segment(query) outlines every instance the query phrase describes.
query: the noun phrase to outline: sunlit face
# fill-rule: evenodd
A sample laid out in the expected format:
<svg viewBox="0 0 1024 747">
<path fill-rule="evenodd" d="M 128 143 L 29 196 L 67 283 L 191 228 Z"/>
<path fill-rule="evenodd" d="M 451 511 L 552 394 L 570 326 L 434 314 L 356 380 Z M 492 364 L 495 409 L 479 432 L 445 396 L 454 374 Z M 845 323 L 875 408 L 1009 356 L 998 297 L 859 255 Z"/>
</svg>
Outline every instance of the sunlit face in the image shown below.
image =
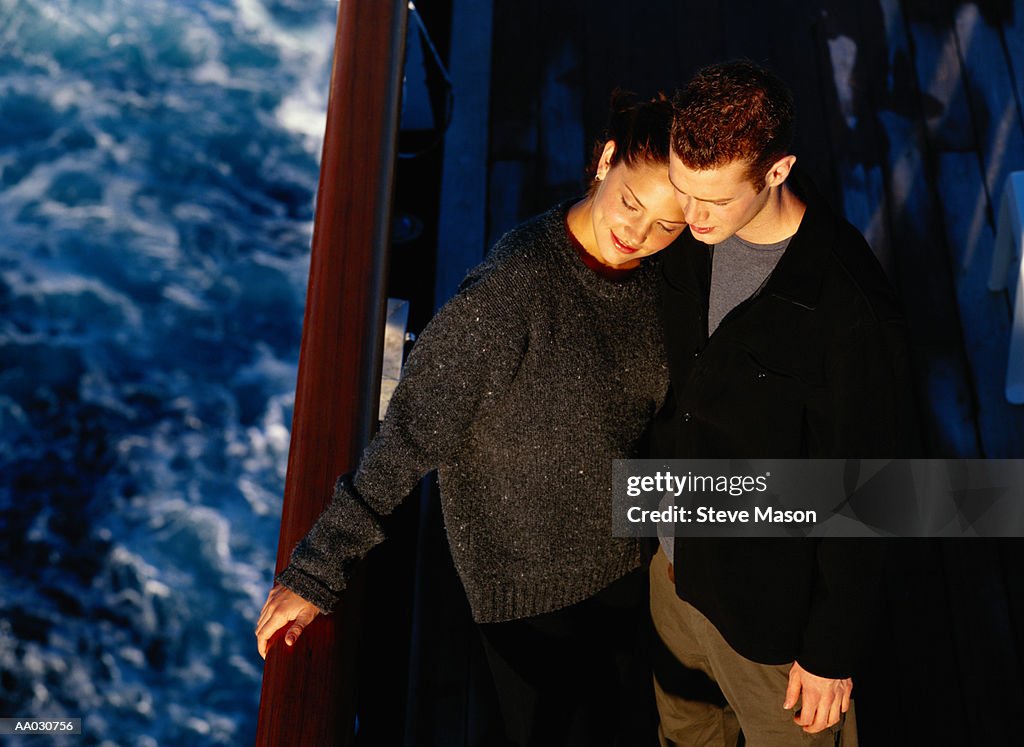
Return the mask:
<svg viewBox="0 0 1024 747">
<path fill-rule="evenodd" d="M 694 237 L 707 244 L 717 244 L 733 235 L 755 243 L 765 227 L 764 209 L 770 193 L 767 183 L 759 191 L 755 190 L 748 177 L 746 163 L 738 160 L 721 167 L 702 170 L 689 169 L 673 152 L 670 156 L 669 177 L 674 188 L 676 198 Z"/>
<path fill-rule="evenodd" d="M 636 267 L 641 259 L 664 249 L 678 237 L 685 225 L 683 215 L 668 177 L 668 169 L 664 164 L 650 163 L 638 163 L 628 167 L 622 160 L 614 166 L 609 165 L 614 145 L 610 141 L 606 146 L 596 173 L 600 182 L 590 196 L 590 220 L 593 233 L 593 248 L 584 241 L 587 250 L 607 265 L 622 269 Z"/>
</svg>

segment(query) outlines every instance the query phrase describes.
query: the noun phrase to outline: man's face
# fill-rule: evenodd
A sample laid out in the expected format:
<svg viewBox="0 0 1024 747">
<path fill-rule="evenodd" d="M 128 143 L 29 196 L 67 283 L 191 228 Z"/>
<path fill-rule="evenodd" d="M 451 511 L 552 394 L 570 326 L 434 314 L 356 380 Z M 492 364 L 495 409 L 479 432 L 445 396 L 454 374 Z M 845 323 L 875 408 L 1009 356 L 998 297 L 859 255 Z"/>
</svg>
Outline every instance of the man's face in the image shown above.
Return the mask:
<svg viewBox="0 0 1024 747">
<path fill-rule="evenodd" d="M 759 219 L 771 191 L 765 186 L 756 192 L 747 175 L 747 164 L 739 159 L 721 167 L 703 170 L 687 168 L 673 152 L 670 157 L 669 177 L 675 190 L 676 198 L 694 237 L 707 244 L 717 244 L 735 234 L 748 241 L 756 244 L 764 221 Z"/>
</svg>

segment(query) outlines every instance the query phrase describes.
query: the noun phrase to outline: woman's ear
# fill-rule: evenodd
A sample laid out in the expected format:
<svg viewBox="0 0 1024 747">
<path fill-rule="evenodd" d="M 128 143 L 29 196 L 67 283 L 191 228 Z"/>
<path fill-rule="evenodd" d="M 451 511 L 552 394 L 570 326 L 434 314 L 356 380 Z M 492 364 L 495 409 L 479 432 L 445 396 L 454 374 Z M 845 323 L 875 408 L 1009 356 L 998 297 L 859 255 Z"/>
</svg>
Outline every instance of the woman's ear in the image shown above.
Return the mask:
<svg viewBox="0 0 1024 747">
<path fill-rule="evenodd" d="M 609 139 L 605 144 L 595 172 L 595 179 L 600 182 L 604 179 L 611 167 L 611 160 L 615 151 L 615 142 Z"/>
</svg>

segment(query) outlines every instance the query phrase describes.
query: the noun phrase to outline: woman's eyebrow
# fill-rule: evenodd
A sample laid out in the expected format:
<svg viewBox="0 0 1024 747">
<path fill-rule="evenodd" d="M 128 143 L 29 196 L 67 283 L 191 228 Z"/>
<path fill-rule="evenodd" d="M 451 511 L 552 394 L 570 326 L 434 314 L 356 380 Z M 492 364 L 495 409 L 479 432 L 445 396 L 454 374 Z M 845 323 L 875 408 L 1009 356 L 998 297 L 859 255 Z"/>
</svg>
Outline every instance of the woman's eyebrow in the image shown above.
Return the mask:
<svg viewBox="0 0 1024 747">
<path fill-rule="evenodd" d="M 623 182 L 625 188 L 629 191 L 633 198 L 641 207 L 645 207 L 641 201 L 637 197 L 635 193 L 629 186 L 627 183 Z"/>
<path fill-rule="evenodd" d="M 637 197 L 629 185 L 623 182 L 624 185 L 633 197 L 633 198 L 641 207 L 645 207 L 641 201 Z M 670 223 L 674 224 L 685 225 L 686 221 L 674 221 L 666 219 L 659 218 L 658 220 L 665 223 Z"/>
</svg>

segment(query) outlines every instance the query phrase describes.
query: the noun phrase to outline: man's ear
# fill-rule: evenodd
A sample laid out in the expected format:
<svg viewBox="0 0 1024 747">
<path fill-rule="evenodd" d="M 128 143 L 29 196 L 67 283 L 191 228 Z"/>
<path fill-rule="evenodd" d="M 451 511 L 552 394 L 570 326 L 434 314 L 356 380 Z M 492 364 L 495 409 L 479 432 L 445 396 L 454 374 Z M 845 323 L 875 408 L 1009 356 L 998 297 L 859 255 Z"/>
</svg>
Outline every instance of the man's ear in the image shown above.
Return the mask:
<svg viewBox="0 0 1024 747">
<path fill-rule="evenodd" d="M 776 187 L 782 185 L 788 177 L 796 161 L 796 155 L 786 155 L 775 162 L 770 168 L 766 176 L 766 186 L 771 187 Z"/>
<path fill-rule="evenodd" d="M 603 180 L 606 176 L 611 167 L 611 160 L 615 151 L 615 142 L 609 139 L 605 144 L 595 172 L 595 176 L 598 181 Z"/>
</svg>

